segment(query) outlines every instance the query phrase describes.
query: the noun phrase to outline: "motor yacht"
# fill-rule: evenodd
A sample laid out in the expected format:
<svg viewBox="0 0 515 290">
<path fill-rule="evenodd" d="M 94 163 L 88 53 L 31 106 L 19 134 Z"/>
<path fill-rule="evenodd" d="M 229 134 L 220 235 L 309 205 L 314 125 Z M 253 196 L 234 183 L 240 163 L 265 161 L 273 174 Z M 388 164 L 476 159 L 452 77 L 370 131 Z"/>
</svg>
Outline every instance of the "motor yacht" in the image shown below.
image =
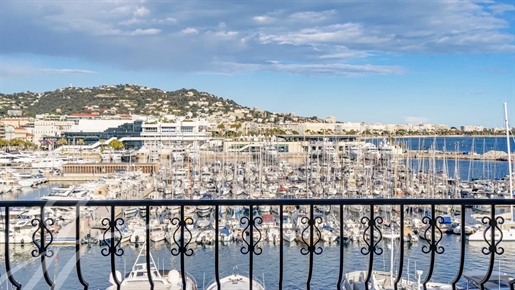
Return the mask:
<svg viewBox="0 0 515 290">
<path fill-rule="evenodd" d="M 146 247 L 142 246 L 138 256 L 131 270 L 121 282 L 120 288 L 118 288 L 111 273 L 109 280 L 112 285 L 105 290 L 113 290 L 117 289 L 124 290 L 131 290 L 150 289 L 150 284 L 147 269 L 146 257 L 144 253 Z M 158 290 L 184 290 L 182 276 L 180 272 L 174 269 L 172 270 L 159 270 L 157 267 L 151 254 L 149 252 L 150 258 L 150 274 L 154 285 L 153 289 Z M 197 290 L 197 284 L 194 278 L 190 275 L 186 273 L 186 290 Z M 121 273 L 116 271 L 117 280 L 121 280 Z"/>
<path fill-rule="evenodd" d="M 235 290 L 250 289 L 251 281 L 249 277 L 244 276 L 237 274 L 232 274 L 234 275 L 227 276 L 220 279 L 220 290 Z M 265 290 L 265 287 L 257 281 L 253 279 L 252 284 L 252 289 L 259 290 Z M 214 290 L 218 289 L 218 285 L 216 281 L 215 281 L 206 288 L 206 290 Z"/>
</svg>

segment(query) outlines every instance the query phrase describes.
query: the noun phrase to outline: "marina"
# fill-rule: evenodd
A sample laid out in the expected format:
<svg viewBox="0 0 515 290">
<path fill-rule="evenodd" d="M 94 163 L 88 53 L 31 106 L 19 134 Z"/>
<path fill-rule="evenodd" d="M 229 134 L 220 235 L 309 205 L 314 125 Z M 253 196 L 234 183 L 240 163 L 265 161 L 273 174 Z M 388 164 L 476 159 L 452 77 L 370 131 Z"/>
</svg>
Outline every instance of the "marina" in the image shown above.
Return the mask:
<svg viewBox="0 0 515 290">
<path fill-rule="evenodd" d="M 52 169 L 18 169 L 5 167 L 5 184 L 11 184 L 0 197 L 4 200 L 45 201 L 44 213 L 39 207 L 9 207 L 9 213 L 2 211 L 4 222 L 9 214 L 9 237 L 0 237 L 1 242 L 9 241 L 8 247 L 15 256 L 12 265 L 39 264 L 30 253 L 43 236 L 45 243 L 61 260 L 74 261 L 75 248 L 80 244 L 81 261 L 91 254 L 104 269 L 101 276 L 88 277 L 95 289 L 115 289 L 117 283 L 110 272 L 108 253 L 116 263 L 116 278 L 124 290 L 146 281 L 147 261 L 139 262 L 143 250 L 151 252 L 150 268 L 158 271 L 151 277 L 166 289 L 186 282 L 188 289 L 215 289 L 213 267 L 215 252 L 219 254 L 219 283 L 255 283 L 254 289 L 276 289 L 279 282 L 286 289 L 303 289 L 306 275 L 311 272 L 313 289 L 332 288 L 339 279 L 339 269 L 350 275 L 355 272 L 355 279 L 345 275 L 339 287 L 356 288 L 348 281 L 363 282 L 367 264 L 353 262 L 361 259 L 363 245 L 378 242 L 385 255 L 376 255 L 373 269 L 378 272 L 368 278 L 379 287 L 390 289 L 400 263 L 399 251 L 401 247 L 408 257 L 400 283 L 407 289 L 417 289 L 420 285 L 416 272 L 423 267 L 425 274 L 431 262 L 421 249 L 437 242 L 445 247 L 446 257 L 454 252 L 455 265 L 460 264 L 459 249 L 464 244 L 467 254 L 467 271 L 481 271 L 487 257 L 480 252 L 492 232 L 482 217 L 503 217 L 502 236 L 504 254 L 498 256 L 494 266 L 509 274 L 515 272 L 508 261 L 515 258 L 515 228 L 512 224 L 510 181 L 506 162 L 501 161 L 422 158 L 409 158 L 387 151 L 380 152 L 369 145 L 361 145 L 342 156 L 327 149 L 298 158 L 291 158 L 271 149 L 246 154 L 224 153 L 203 159 L 204 154 L 189 155 L 188 150 L 176 150 L 173 160 L 161 160 L 160 164 L 116 163 L 64 163 Z M 302 270 L 304 276 L 288 281 L 267 269 L 266 264 L 277 262 L 276 255 L 279 250 L 294 260 L 283 268 L 289 279 L 296 276 L 289 271 Z M 52 255 L 48 260 L 48 274 L 56 284 L 77 283 L 75 275 L 60 276 L 59 262 Z M 434 275 L 425 283 L 431 287 L 449 287 L 453 277 L 436 266 Z M 186 257 L 184 266 L 179 260 L 183 240 L 194 255 Z M 381 217 L 372 233 L 363 217 Z M 24 280 L 24 284 L 40 287 L 46 283 L 42 275 L 38 280 Z M 304 253 L 315 253 L 312 266 L 306 263 Z M 339 267 L 339 250 L 345 250 L 344 268 Z M 241 253 L 251 251 L 254 261 L 250 269 L 247 258 Z M 39 220 L 45 213 L 44 235 L 35 220 Z M 320 270 L 335 277 L 331 282 L 316 272 Z M 395 205 L 395 200 L 412 200 L 411 204 Z M 435 199 L 439 204 L 425 204 L 422 200 Z M 83 204 L 76 209 L 58 204 Z M 89 174 L 85 168 L 97 168 L 99 173 Z M 201 260 L 211 261 L 209 266 L 200 267 Z M 490 200 L 507 203 L 492 207 Z M 436 220 L 437 228 L 429 226 L 430 219 Z M 23 278 L 24 267 L 14 276 Z M 136 279 L 138 271 L 146 272 L 142 278 Z M 228 262 L 221 262 L 228 255 L 233 256 Z M 499 232 L 495 232 L 495 240 L 501 240 Z M 74 168 L 75 172 L 62 170 L 67 167 Z M 485 179 L 475 178 L 482 173 Z M 492 173 L 502 178 L 491 178 Z"/>
</svg>

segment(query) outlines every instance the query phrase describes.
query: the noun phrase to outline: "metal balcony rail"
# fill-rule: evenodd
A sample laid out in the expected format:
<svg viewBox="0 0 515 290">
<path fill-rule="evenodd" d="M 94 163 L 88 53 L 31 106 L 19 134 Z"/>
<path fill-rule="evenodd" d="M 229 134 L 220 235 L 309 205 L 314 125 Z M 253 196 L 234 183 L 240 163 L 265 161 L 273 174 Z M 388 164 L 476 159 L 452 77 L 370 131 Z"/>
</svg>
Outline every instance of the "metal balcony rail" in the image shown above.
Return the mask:
<svg viewBox="0 0 515 290">
<path fill-rule="evenodd" d="M 355 205 L 362 206 L 369 212 L 359 220 L 365 228 L 362 239 L 364 245 L 361 249 L 361 254 L 368 257 L 368 268 L 364 283 L 365 290 L 369 289 L 373 274 L 374 258 L 381 255 L 383 251 L 378 245 L 384 236 L 380 227 L 384 221 L 383 217 L 376 214 L 376 206 L 392 206 L 396 211 L 401 225 L 405 223 L 405 212 L 411 206 L 426 206 L 428 214 L 421 220 L 426 226 L 422 235 L 427 243 L 422 248 L 422 252 L 430 256 L 430 263 L 426 278 L 420 283 L 424 290 L 432 277 L 435 264 L 435 257 L 444 253 L 445 249 L 439 244 L 442 238 L 442 229 L 443 217 L 437 214 L 436 205 L 452 205 L 461 211 L 460 233 L 461 239 L 460 263 L 456 277 L 451 281 L 452 289 L 456 290 L 458 281 L 462 278 L 464 269 L 466 221 L 465 211 L 467 206 L 478 205 L 490 207 L 490 213 L 480 220 L 485 226 L 483 238 L 486 245 L 482 249 L 483 254 L 489 256 L 489 264 L 484 276 L 478 283 L 479 289 L 486 290 L 485 284 L 491 279 L 496 256 L 503 255 L 504 249 L 498 245 L 503 241 L 503 232 L 501 227 L 505 222 L 504 217 L 495 214 L 497 208 L 515 205 L 515 199 L 394 199 L 261 199 L 239 200 L 99 200 L 18 201 L 0 201 L 0 209 L 4 209 L 4 248 L 6 273 L 9 281 L 17 289 L 23 288 L 12 272 L 9 252 L 10 212 L 12 208 L 27 207 L 39 207 L 39 215 L 30 222 L 35 229 L 32 235 L 32 242 L 36 248 L 31 253 L 33 257 L 39 257 L 44 278 L 51 289 L 56 286 L 48 274 L 46 260 L 55 254 L 49 248 L 55 240 L 50 227 L 56 223 L 53 218 L 47 218 L 46 209 L 52 207 L 75 207 L 75 230 L 76 268 L 78 280 L 85 289 L 89 289 L 88 282 L 83 278 L 80 255 L 81 245 L 80 229 L 81 209 L 87 207 L 105 207 L 109 209 L 109 217 L 103 217 L 101 224 L 107 228 L 103 234 L 103 244 L 102 255 L 110 257 L 111 273 L 117 289 L 121 289 L 121 280 L 117 277 L 115 257 L 125 254 L 116 236 L 121 233 L 120 228 L 125 222 L 123 218 L 116 215 L 116 208 L 137 206 L 145 209 L 146 234 L 145 247 L 146 272 L 151 289 L 155 286 L 151 273 L 150 240 L 150 210 L 155 206 L 179 207 L 178 216 L 170 217 L 169 223 L 176 227 L 172 235 L 173 239 L 171 255 L 180 257 L 180 273 L 186 273 L 185 257 L 193 255 L 194 251 L 190 246 L 192 234 L 188 228 L 192 221 L 185 216 L 185 207 L 196 206 L 212 206 L 215 215 L 214 224 L 215 237 L 214 248 L 214 261 L 216 289 L 222 289 L 220 280 L 219 241 L 220 220 L 218 213 L 221 206 L 243 206 L 248 209 L 248 215 L 241 217 L 240 222 L 243 227 L 241 234 L 243 241 L 240 251 L 242 255 L 248 255 L 249 271 L 249 281 L 253 281 L 253 258 L 263 252 L 259 244 L 263 236 L 259 225 L 263 224 L 263 218 L 254 213 L 255 207 L 267 205 L 278 207 L 279 234 L 279 289 L 283 289 L 284 274 L 283 253 L 284 234 L 283 221 L 286 206 L 307 207 L 306 215 L 301 217 L 300 242 L 305 245 L 299 251 L 310 258 L 306 282 L 306 288 L 310 290 L 314 259 L 323 254 L 323 248 L 320 241 L 323 216 L 316 214 L 315 206 L 329 206 L 338 209 L 339 228 L 337 232 L 339 236 L 339 275 L 335 285 L 335 289 L 345 289 L 344 280 L 344 207 Z M 393 287 L 399 290 L 404 267 L 404 248 L 400 247 L 398 268 Z M 187 275 L 181 275 L 182 289 L 187 290 Z M 404 227 L 400 226 L 400 245 L 405 242 Z M 509 281 L 509 289 L 514 290 L 515 278 Z M 252 290 L 255 285 L 251 282 L 248 287 Z"/>
</svg>

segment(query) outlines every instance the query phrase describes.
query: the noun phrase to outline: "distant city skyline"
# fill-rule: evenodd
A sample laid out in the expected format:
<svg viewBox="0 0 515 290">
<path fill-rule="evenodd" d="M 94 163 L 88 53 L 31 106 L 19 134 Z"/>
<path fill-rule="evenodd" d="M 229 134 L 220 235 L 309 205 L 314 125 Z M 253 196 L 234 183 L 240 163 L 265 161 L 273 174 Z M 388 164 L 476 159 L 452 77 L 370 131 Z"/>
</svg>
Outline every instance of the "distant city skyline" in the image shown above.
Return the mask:
<svg viewBox="0 0 515 290">
<path fill-rule="evenodd" d="M 26 91 L 43 92 L 72 85 L 80 87 L 123 84 L 135 84 L 167 90 L 191 88 L 233 100 L 242 105 L 274 112 L 292 112 L 301 116 L 334 117 L 342 122 L 388 123 L 395 124 L 417 123 L 444 124 L 451 126 L 476 125 L 488 127 L 502 127 L 504 123 L 502 102 L 508 102 L 511 126 L 515 125 L 515 7 L 512 1 L 372 1 L 360 2 L 188 1 L 172 2 L 150 1 L 123 1 L 69 2 L 43 1 L 32 2 L 29 10 L 25 1 L 3 0 L 0 4 L 0 94 Z"/>
</svg>

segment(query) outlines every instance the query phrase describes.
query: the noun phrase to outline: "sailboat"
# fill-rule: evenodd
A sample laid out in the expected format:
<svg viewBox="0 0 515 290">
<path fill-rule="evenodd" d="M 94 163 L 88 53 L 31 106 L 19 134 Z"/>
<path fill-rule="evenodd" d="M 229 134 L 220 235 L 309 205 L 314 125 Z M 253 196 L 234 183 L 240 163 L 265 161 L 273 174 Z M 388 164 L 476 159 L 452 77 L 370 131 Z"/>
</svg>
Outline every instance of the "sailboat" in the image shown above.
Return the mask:
<svg viewBox="0 0 515 290">
<path fill-rule="evenodd" d="M 122 281 L 120 286 L 120 290 L 131 290 L 150 289 L 150 286 L 147 269 L 146 256 L 143 251 L 147 247 L 143 246 L 140 251 L 138 256 L 131 270 Z M 176 270 L 158 270 L 153 258 L 150 254 L 150 271 L 155 290 L 183 290 L 182 277 L 180 272 Z M 190 275 L 186 273 L 186 290 L 198 290 L 196 280 Z M 110 281 L 112 285 L 105 290 L 113 290 L 118 289 L 111 273 L 109 281 Z M 121 273 L 116 271 L 117 280 L 121 280 Z"/>
<path fill-rule="evenodd" d="M 515 241 L 515 222 L 513 216 L 513 206 L 510 206 L 509 212 L 506 216 L 504 224 L 499 225 L 500 231 L 496 230 L 494 234 L 496 241 L 500 240 L 502 236 L 502 241 Z M 509 181 L 509 194 L 513 195 L 513 179 L 511 159 L 510 136 L 509 122 L 508 119 L 507 104 L 508 103 L 504 102 L 504 107 L 505 123 L 508 157 Z M 491 237 L 491 229 L 487 229 L 485 234 L 485 229 L 482 229 L 469 236 L 469 241 L 485 241 L 485 238 L 490 241 Z"/>
</svg>

